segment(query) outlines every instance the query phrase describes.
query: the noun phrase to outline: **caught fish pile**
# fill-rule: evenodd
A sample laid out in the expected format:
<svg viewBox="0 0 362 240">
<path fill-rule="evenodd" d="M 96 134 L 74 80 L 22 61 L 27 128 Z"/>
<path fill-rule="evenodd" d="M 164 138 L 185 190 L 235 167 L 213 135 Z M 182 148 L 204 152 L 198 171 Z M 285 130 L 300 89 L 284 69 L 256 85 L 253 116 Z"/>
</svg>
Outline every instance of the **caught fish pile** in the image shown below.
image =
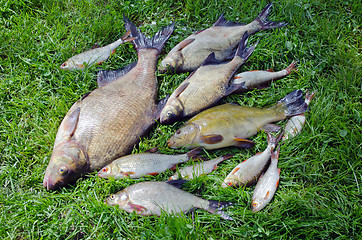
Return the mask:
<svg viewBox="0 0 362 240">
<path fill-rule="evenodd" d="M 281 22 L 272 22 L 267 19 L 272 5 L 270 2 L 255 20 L 248 24 L 237 23 L 227 20 L 223 15 L 209 28 L 194 33 L 176 45 L 162 60 L 157 70 L 171 74 L 193 71 L 173 92 L 169 98 L 157 101 L 157 86 L 156 73 L 158 56 L 175 28 L 173 23 L 157 32 L 151 39 L 147 37 L 124 15 L 124 23 L 126 32 L 119 40 L 106 46 L 90 50 L 72 57 L 62 64 L 60 68 L 68 70 L 82 69 L 93 64 L 99 64 L 108 59 L 119 45 L 131 41 L 137 51 L 138 61 L 121 69 L 113 71 L 100 70 L 97 75 L 98 88 L 80 98 L 70 109 L 59 126 L 49 164 L 45 172 L 43 184 L 46 189 L 53 190 L 72 183 L 85 174 L 97 171 L 99 177 L 107 179 L 141 178 L 148 175 L 155 175 L 174 170 L 177 166 L 200 157 L 202 148 L 205 151 L 227 147 L 250 148 L 256 144 L 249 138 L 261 131 L 267 132 L 268 144 L 264 151 L 236 165 L 223 181 L 221 187 L 249 186 L 257 182 L 252 199 L 251 211 L 259 211 L 272 199 L 279 182 L 280 171 L 277 167 L 279 152 L 278 142 L 283 142 L 297 135 L 301 130 L 305 122 L 305 113 L 314 93 L 305 95 L 301 89 L 292 91 L 272 106 L 266 108 L 248 107 L 232 103 L 217 105 L 221 99 L 231 94 L 240 93 L 264 86 L 273 81 L 287 76 L 297 69 L 293 61 L 286 69 L 276 72 L 269 70 L 248 71 L 237 74 L 238 69 L 249 59 L 256 48 L 258 42 L 248 47 L 248 37 L 261 30 L 284 27 L 287 23 Z M 127 212 L 134 212 L 141 215 L 159 215 L 163 213 L 174 214 L 188 211 L 194 208 L 202 209 L 228 220 L 233 219 L 220 209 L 232 203 L 204 199 L 175 187 L 178 178 L 190 180 L 213 172 L 219 163 L 233 157 L 229 154 L 217 158 L 180 168 L 169 178 L 170 182 L 141 182 L 131 185 L 107 198 L 105 202 L 110 205 L 116 205 Z M 132 150 L 139 140 L 159 120 L 161 124 L 169 124 L 184 118 L 191 118 L 166 142 L 171 149 L 184 148 L 192 149 L 184 154 L 170 155 L 152 151 L 136 154 L 130 154 Z M 273 123 L 289 119 L 281 134 L 281 127 Z M 276 138 L 272 132 L 280 132 Z"/>
</svg>

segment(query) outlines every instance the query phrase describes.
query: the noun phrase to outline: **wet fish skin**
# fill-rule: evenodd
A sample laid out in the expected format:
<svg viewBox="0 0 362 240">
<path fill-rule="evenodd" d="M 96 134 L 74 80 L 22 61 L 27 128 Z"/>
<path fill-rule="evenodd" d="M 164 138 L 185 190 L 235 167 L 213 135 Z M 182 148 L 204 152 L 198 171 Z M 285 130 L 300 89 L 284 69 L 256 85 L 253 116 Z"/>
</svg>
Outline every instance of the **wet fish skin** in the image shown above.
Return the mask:
<svg viewBox="0 0 362 240">
<path fill-rule="evenodd" d="M 265 71 L 259 70 L 255 70 L 243 72 L 236 75 L 235 76 L 232 82 L 234 84 L 238 84 L 245 83 L 245 89 L 240 89 L 243 90 L 250 90 L 257 87 L 265 85 L 271 81 L 275 80 L 280 79 L 287 76 L 292 72 L 298 70 L 295 66 L 296 62 L 292 62 L 288 67 L 280 71 L 275 72 L 270 69 Z"/>
<path fill-rule="evenodd" d="M 224 180 L 222 184 L 223 189 L 229 186 L 236 187 L 246 185 L 248 186 L 255 182 L 262 172 L 265 167 L 269 161 L 272 152 L 275 148 L 277 143 L 277 139 L 268 132 L 268 143 L 267 147 L 264 151 L 253 156 L 238 164 L 227 176 Z"/>
<path fill-rule="evenodd" d="M 282 141 L 292 138 L 299 134 L 302 130 L 304 126 L 306 119 L 306 117 L 304 113 L 297 115 L 290 118 L 287 122 L 285 126 L 284 133 L 283 138 L 282 136 Z M 311 94 L 308 93 L 310 92 L 307 92 L 305 98 L 305 103 L 309 106 L 310 103 L 316 92 L 314 92 Z"/>
<path fill-rule="evenodd" d="M 196 148 L 185 154 L 174 155 L 170 155 L 154 153 L 144 153 L 128 155 L 117 159 L 101 169 L 98 173 L 98 177 L 107 178 L 113 177 L 116 179 L 127 178 L 125 177 L 134 178 L 139 178 L 145 175 L 155 175 L 174 167 L 178 164 L 188 161 L 201 151 L 201 148 Z"/>
<path fill-rule="evenodd" d="M 117 205 L 122 209 L 130 213 L 134 212 L 141 215 L 155 215 L 160 216 L 162 212 L 173 214 L 184 212 L 186 212 L 194 208 L 200 208 L 214 214 L 219 214 L 223 219 L 232 220 L 226 213 L 220 210 L 223 207 L 231 205 L 231 202 L 221 202 L 206 200 L 184 191 L 165 182 L 156 182 L 148 181 L 146 182 L 141 182 L 130 186 L 107 198 L 106 203 L 111 206 Z"/>
<path fill-rule="evenodd" d="M 130 32 L 131 31 L 127 31 L 121 38 L 114 42 L 105 46 L 92 49 L 85 52 L 83 52 L 74 56 L 70 58 L 61 65 L 60 68 L 64 70 L 81 70 L 88 66 L 95 64 L 100 64 L 106 60 L 110 57 L 110 55 L 114 53 L 116 48 L 122 44 L 126 42 L 128 42 L 134 40 L 134 38 L 130 37 L 129 38 Z"/>
<path fill-rule="evenodd" d="M 60 125 L 55 141 L 52 155 L 44 176 L 43 186 L 49 190 L 53 190 L 60 187 L 65 186 L 73 182 L 84 174 L 100 169 L 113 160 L 129 153 L 140 138 L 155 122 L 163 105 L 156 103 L 157 93 L 157 85 L 155 73 L 158 55 L 174 28 L 173 24 L 161 30 L 151 39 L 147 38 L 125 17 L 126 30 L 130 30 L 138 53 L 138 60 L 136 65 L 121 74 L 107 74 L 107 71 L 101 71 L 98 76 L 99 79 L 105 78 L 107 83 L 84 96 L 71 107 Z M 111 75 L 112 81 L 107 80 Z"/>
<path fill-rule="evenodd" d="M 232 157 L 234 155 L 226 155 L 210 160 L 201 162 L 193 165 L 182 168 L 176 173 L 169 178 L 169 180 L 175 180 L 179 178 L 180 177 L 184 179 L 190 180 L 198 177 L 202 175 L 205 175 L 212 172 L 213 171 L 217 168 L 217 164 L 228 159 Z"/>
<path fill-rule="evenodd" d="M 203 147 L 206 149 L 216 149 L 230 146 L 245 147 L 252 147 L 254 143 L 247 139 L 251 136 L 255 135 L 260 129 L 269 127 L 270 123 L 285 119 L 285 118 L 300 114 L 307 110 L 307 106 L 303 99 L 303 92 L 300 90 L 295 90 L 286 96 L 273 106 L 268 108 L 261 108 L 245 107 L 230 103 L 217 106 L 206 110 L 198 114 L 185 123 L 168 141 L 169 148 L 177 148 L 184 147 L 188 148 Z"/>
<path fill-rule="evenodd" d="M 222 14 L 212 27 L 200 31 L 191 35 L 175 46 L 162 61 L 158 69 L 161 72 L 171 71 L 182 72 L 192 71 L 198 68 L 213 51 L 217 60 L 222 61 L 229 58 L 241 38 L 246 31 L 250 35 L 262 30 L 282 27 L 288 24 L 281 22 L 280 23 L 268 21 L 267 17 L 269 15 L 272 3 L 269 3 L 263 10 L 255 20 L 248 24 L 247 25 L 226 20 Z"/>
<path fill-rule="evenodd" d="M 213 52 L 199 68 L 189 75 L 171 95 L 162 111 L 161 110 L 160 121 L 163 124 L 169 124 L 181 118 L 192 116 L 201 111 L 213 105 L 222 98 L 241 88 L 244 88 L 244 84 L 230 84 L 233 76 L 237 69 L 246 62 L 254 50 L 257 44 L 251 47 L 247 48 L 248 35 L 246 32 L 241 39 L 237 50 L 234 57 L 231 61 L 225 63 L 221 63 L 215 59 Z"/>
<path fill-rule="evenodd" d="M 278 186 L 280 177 L 280 169 L 277 167 L 279 155 L 279 148 L 271 153 L 271 162 L 267 170 L 259 179 L 254 190 L 252 198 L 252 203 L 251 207 L 253 212 L 260 211 L 262 209 L 270 202 L 274 195 Z"/>
</svg>

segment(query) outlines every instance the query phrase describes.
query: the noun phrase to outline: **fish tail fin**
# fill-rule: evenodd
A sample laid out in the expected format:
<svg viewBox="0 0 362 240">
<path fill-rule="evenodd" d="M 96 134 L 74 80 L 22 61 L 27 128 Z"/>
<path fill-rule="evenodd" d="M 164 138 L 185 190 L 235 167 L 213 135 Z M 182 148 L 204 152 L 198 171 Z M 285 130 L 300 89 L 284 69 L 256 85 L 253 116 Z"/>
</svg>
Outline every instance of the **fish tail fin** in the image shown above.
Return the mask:
<svg viewBox="0 0 362 240">
<path fill-rule="evenodd" d="M 188 159 L 190 159 L 195 157 L 201 152 L 202 148 L 202 147 L 198 147 L 192 150 L 187 153 L 186 152 Z"/>
<path fill-rule="evenodd" d="M 170 24 L 170 25 L 163 28 L 155 34 L 153 38 L 149 39 L 137 28 L 133 22 L 132 22 L 125 15 L 123 16 L 125 25 L 126 31 L 131 31 L 130 36 L 134 38 L 133 42 L 137 50 L 137 51 L 143 48 L 154 48 L 158 50 L 159 51 L 161 51 L 164 45 L 172 33 L 174 29 L 174 23 Z"/>
<path fill-rule="evenodd" d="M 267 134 L 267 139 L 268 145 L 271 145 L 272 147 L 272 152 L 273 150 L 276 146 L 278 142 L 279 139 L 273 136 L 270 132 L 266 132 Z"/>
<path fill-rule="evenodd" d="M 274 161 L 278 162 L 279 157 L 280 147 L 278 147 L 274 152 L 274 149 L 271 153 L 271 161 L 273 162 Z"/>
<path fill-rule="evenodd" d="M 237 49 L 235 55 L 235 57 L 239 57 L 243 59 L 243 62 L 246 62 L 251 55 L 255 49 L 256 45 L 257 47 L 258 42 L 252 46 L 251 47 L 247 47 L 248 38 L 249 36 L 247 32 L 245 32 L 242 37 L 240 41 Z"/>
<path fill-rule="evenodd" d="M 217 214 L 221 216 L 220 217 L 226 220 L 233 220 L 233 218 L 228 215 L 228 214 L 221 210 L 222 209 L 231 205 L 233 204 L 231 202 L 223 201 L 219 201 L 209 200 L 209 207 L 208 211 L 213 214 Z"/>
<path fill-rule="evenodd" d="M 284 98 L 279 101 L 279 103 L 282 103 L 284 108 L 286 112 L 286 117 L 290 117 L 292 116 L 301 114 L 307 111 L 308 107 L 308 106 L 304 99 L 303 100 L 303 95 L 304 95 L 302 90 L 294 90 L 294 91 L 285 96 Z"/>
<path fill-rule="evenodd" d="M 256 22 L 257 20 L 260 25 L 260 30 L 264 30 L 268 29 L 279 28 L 287 25 L 289 23 L 281 22 L 277 22 L 269 21 L 267 18 L 270 12 L 272 5 L 272 3 L 269 3 L 262 11 L 259 15 L 255 20 Z"/>
</svg>

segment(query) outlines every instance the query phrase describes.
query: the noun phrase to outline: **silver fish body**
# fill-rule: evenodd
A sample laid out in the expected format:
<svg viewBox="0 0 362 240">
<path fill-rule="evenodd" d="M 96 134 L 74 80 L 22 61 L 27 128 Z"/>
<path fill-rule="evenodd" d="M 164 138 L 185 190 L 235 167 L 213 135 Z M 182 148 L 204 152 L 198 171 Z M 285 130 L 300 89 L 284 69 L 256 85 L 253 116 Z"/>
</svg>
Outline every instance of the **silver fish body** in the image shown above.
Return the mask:
<svg viewBox="0 0 362 240">
<path fill-rule="evenodd" d="M 98 173 L 98 177 L 106 178 L 113 177 L 117 179 L 128 177 L 131 178 L 139 178 L 145 175 L 156 175 L 167 170 L 176 166 L 176 164 L 182 163 L 188 161 L 198 153 L 200 152 L 200 147 L 199 149 L 195 149 L 185 154 L 174 155 L 170 155 L 154 153 L 144 153 L 128 155 L 117 159 L 101 169 Z"/>
<path fill-rule="evenodd" d="M 279 147 L 276 151 L 272 152 L 271 157 L 271 162 L 267 170 L 259 179 L 254 190 L 252 198 L 252 205 L 251 207 L 253 212 L 256 212 L 262 209 L 270 202 L 274 195 L 278 186 L 280 177 L 280 169 L 277 167 L 279 155 Z"/>
<path fill-rule="evenodd" d="M 168 70 L 179 72 L 183 72 L 192 71 L 200 67 L 207 57 L 214 52 L 216 59 L 222 61 L 228 58 L 236 47 L 239 41 L 246 31 L 250 35 L 262 30 L 281 27 L 286 25 L 286 23 L 271 22 L 267 20 L 272 5 L 270 2 L 263 10 L 255 20 L 248 24 L 235 23 L 226 19 L 222 14 L 212 27 L 200 31 L 191 35 L 175 46 L 162 61 L 158 71 L 164 72 Z"/>
<path fill-rule="evenodd" d="M 228 215 L 219 209 L 222 207 L 232 204 L 228 202 L 219 202 L 206 200 L 184 191 L 165 182 L 153 182 L 149 181 L 147 182 L 141 182 L 130 186 L 107 198 L 106 203 L 112 206 L 117 205 L 122 209 L 130 213 L 135 212 L 141 215 L 155 215 L 160 216 L 163 212 L 171 214 L 186 212 L 194 208 L 200 208 L 212 213 L 220 214 L 223 219 L 231 219 Z"/>
<path fill-rule="evenodd" d="M 245 63 L 255 49 L 256 44 L 250 48 L 246 48 L 248 36 L 246 32 L 240 41 L 238 49 L 235 54 L 234 58 L 229 62 L 225 63 L 214 64 L 211 62 L 215 61 L 214 54 L 211 54 L 205 61 L 203 65 L 196 70 L 184 81 L 180 85 L 171 95 L 161 112 L 160 119 L 160 123 L 171 123 L 180 118 L 192 116 L 204 109 L 205 109 L 213 105 L 222 98 L 239 89 L 244 87 L 244 84 L 229 84 L 235 72 L 241 65 Z"/>
<path fill-rule="evenodd" d="M 250 185 L 256 181 L 269 161 L 271 154 L 277 143 L 277 140 L 270 133 L 266 133 L 268 134 L 268 145 L 266 149 L 262 152 L 257 154 L 246 160 L 237 165 L 227 176 L 224 180 L 222 184 L 223 188 L 230 186 Z"/>
<path fill-rule="evenodd" d="M 49 191 L 73 182 L 81 176 L 89 172 L 100 169 L 113 160 L 129 153 L 140 138 L 155 122 L 162 107 L 156 104 L 157 90 L 157 85 L 155 73 L 157 57 L 163 45 L 173 31 L 173 25 L 161 30 L 162 34 L 156 34 L 155 37 L 161 37 L 155 46 L 150 45 L 153 41 L 145 37 L 126 17 L 125 19 L 126 30 L 131 30 L 132 37 L 141 37 L 143 41 L 139 39 L 134 40 L 138 53 L 138 60 L 136 65 L 128 71 L 114 74 L 103 71 L 98 74 L 99 82 L 103 79 L 113 79 L 105 85 L 94 90 L 83 97 L 72 106 L 61 123 L 55 141 L 52 155 L 44 177 L 43 184 Z"/>
<path fill-rule="evenodd" d="M 95 64 L 99 64 L 107 60 L 110 56 L 110 55 L 114 53 L 116 48 L 122 44 L 126 42 L 134 40 L 134 38 L 130 37 L 128 37 L 131 31 L 127 31 L 121 38 L 114 42 L 105 46 L 92 49 L 85 52 L 83 52 L 74 56 L 70 58 L 60 66 L 61 69 L 66 70 L 81 70 L 88 66 Z"/>
<path fill-rule="evenodd" d="M 266 71 L 256 70 L 243 72 L 235 75 L 232 82 L 234 84 L 240 84 L 244 83 L 245 85 L 245 90 L 249 90 L 266 84 L 271 81 L 279 79 L 289 75 L 291 72 L 296 70 L 295 66 L 295 62 L 293 62 L 286 68 L 280 71 L 274 72 L 271 70 L 264 70 Z"/>
<path fill-rule="evenodd" d="M 288 120 L 285 126 L 284 130 L 284 134 L 282 138 L 282 141 L 292 138 L 299 134 L 302 130 L 304 126 L 306 119 L 306 117 L 304 113 L 292 117 L 289 119 Z M 310 95 L 307 91 L 305 98 L 305 102 L 308 106 L 315 94 L 315 92 L 314 92 L 311 94 Z"/>
<path fill-rule="evenodd" d="M 176 173 L 169 178 L 169 180 L 175 180 L 181 177 L 181 178 L 189 180 L 196 178 L 202 175 L 205 175 L 212 172 L 213 171 L 217 168 L 217 164 L 230 158 L 233 155 L 226 155 L 221 157 L 206 161 L 201 162 L 193 165 L 182 168 Z"/>
</svg>

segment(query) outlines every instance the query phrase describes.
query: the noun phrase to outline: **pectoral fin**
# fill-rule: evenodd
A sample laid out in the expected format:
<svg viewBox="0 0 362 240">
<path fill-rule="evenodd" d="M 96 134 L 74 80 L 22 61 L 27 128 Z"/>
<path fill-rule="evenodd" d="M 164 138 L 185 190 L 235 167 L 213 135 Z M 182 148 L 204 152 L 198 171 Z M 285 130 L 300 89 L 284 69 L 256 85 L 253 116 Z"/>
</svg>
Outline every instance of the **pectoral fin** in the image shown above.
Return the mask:
<svg viewBox="0 0 362 240">
<path fill-rule="evenodd" d="M 182 92 L 189 86 L 190 82 L 187 82 L 181 85 L 176 89 L 174 93 L 176 98 L 179 97 Z"/>
<path fill-rule="evenodd" d="M 136 211 L 137 212 L 144 212 L 142 211 L 146 210 L 146 208 L 140 205 L 129 203 L 128 204 L 131 208 L 131 209 Z"/>
<path fill-rule="evenodd" d="M 234 142 L 235 140 L 234 144 L 236 147 L 243 148 L 250 148 L 254 146 L 256 144 L 253 141 L 246 139 L 235 137 L 234 138 Z"/>
<path fill-rule="evenodd" d="M 222 140 L 223 142 L 223 137 L 224 136 L 215 134 L 212 134 L 208 135 L 204 135 L 199 137 L 200 142 L 208 144 L 216 144 L 221 142 Z"/>
<path fill-rule="evenodd" d="M 179 49 L 178 50 L 180 51 L 187 46 L 192 43 L 195 39 L 189 39 L 182 41 L 179 45 Z"/>
<path fill-rule="evenodd" d="M 63 122 L 61 125 L 63 138 L 64 140 L 68 140 L 71 139 L 75 132 L 79 118 L 81 108 L 79 107 L 73 111 Z"/>
</svg>

